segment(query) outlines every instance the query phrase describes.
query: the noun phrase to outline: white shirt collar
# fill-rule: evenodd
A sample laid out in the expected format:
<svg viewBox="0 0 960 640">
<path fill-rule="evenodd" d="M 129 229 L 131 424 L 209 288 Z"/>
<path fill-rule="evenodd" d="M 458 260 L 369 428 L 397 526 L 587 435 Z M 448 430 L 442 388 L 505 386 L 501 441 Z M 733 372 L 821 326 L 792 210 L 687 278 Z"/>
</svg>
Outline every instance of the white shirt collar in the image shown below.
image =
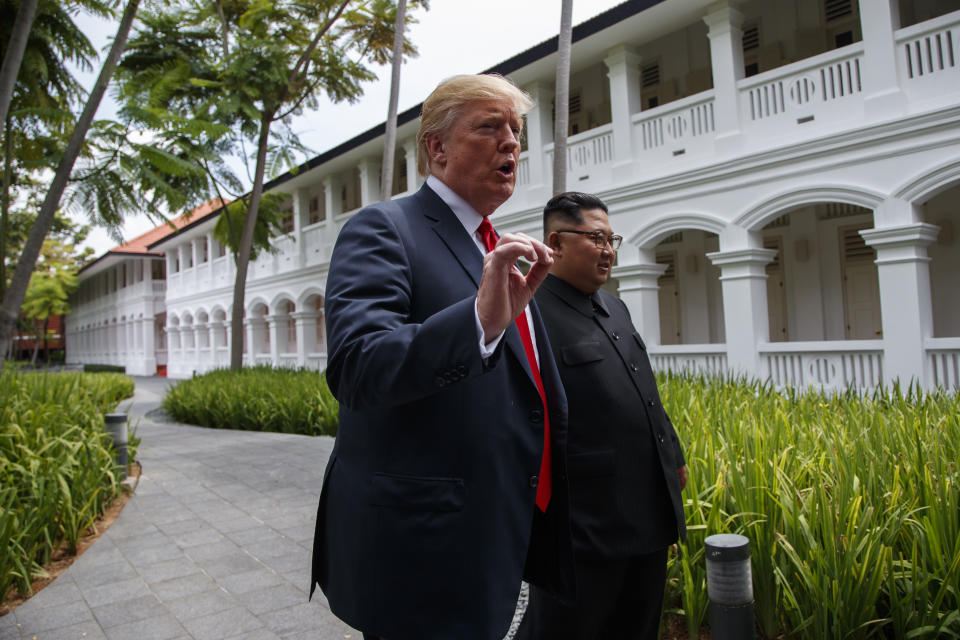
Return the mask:
<svg viewBox="0 0 960 640">
<path fill-rule="evenodd" d="M 476 231 L 484 218 L 469 204 L 438 178 L 431 174 L 426 178 L 426 184 L 449 206 L 470 236 L 476 241 Z"/>
</svg>

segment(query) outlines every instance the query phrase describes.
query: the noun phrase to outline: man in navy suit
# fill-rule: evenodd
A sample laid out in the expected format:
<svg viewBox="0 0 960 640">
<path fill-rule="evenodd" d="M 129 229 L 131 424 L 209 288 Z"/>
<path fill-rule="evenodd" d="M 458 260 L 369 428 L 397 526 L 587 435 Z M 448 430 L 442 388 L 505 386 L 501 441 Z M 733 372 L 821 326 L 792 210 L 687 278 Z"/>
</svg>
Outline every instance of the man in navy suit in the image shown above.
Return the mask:
<svg viewBox="0 0 960 640">
<path fill-rule="evenodd" d="M 565 476 L 566 401 L 542 322 L 532 296 L 553 263 L 549 248 L 525 234 L 505 234 L 497 240 L 487 219 L 514 191 L 523 116 L 533 106 L 528 96 L 499 75 L 456 76 L 440 84 L 424 103 L 418 137 L 418 170 L 428 180 L 415 195 L 366 207 L 345 224 L 334 249 L 327 282 L 328 383 L 340 403 L 340 429 L 325 474 L 317 518 L 311 590 L 319 583 L 334 613 L 368 637 L 394 640 L 442 638 L 500 640 L 509 629 L 522 577 L 561 597 L 572 597 L 574 589 Z M 521 257 L 532 264 L 525 277 L 515 265 Z"/>
</svg>

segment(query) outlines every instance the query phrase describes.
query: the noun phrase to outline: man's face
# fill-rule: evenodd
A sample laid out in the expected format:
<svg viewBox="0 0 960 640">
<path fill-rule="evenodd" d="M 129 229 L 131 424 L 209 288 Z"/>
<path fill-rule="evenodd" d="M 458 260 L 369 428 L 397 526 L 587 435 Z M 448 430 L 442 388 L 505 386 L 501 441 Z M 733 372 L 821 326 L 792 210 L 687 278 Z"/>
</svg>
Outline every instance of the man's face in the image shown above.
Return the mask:
<svg viewBox="0 0 960 640">
<path fill-rule="evenodd" d="M 581 210 L 584 220 L 580 225 L 559 222 L 549 235 L 548 243 L 554 252 L 554 263 L 550 271 L 586 295 L 592 293 L 601 287 L 609 278 L 615 256 L 615 252 L 609 243 L 605 242 L 603 247 L 599 249 L 591 236 L 575 233 L 558 231 L 564 229 L 588 232 L 599 231 L 606 237 L 613 234 L 607 215 L 602 209 Z"/>
<path fill-rule="evenodd" d="M 431 163 L 431 172 L 467 202 L 482 216 L 491 215 L 513 192 L 520 149 L 519 137 L 523 121 L 510 101 L 491 99 L 472 102 L 462 107 L 453 125 L 445 134 L 430 136 L 425 140 Z"/>
</svg>

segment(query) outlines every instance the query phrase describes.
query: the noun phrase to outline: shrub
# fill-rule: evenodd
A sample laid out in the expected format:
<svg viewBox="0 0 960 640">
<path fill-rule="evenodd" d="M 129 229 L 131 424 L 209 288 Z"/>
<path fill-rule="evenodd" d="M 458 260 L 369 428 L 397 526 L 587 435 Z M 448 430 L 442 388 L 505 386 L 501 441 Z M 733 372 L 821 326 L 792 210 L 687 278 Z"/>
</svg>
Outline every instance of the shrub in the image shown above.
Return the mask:
<svg viewBox="0 0 960 640">
<path fill-rule="evenodd" d="M 235 371 L 220 369 L 180 382 L 167 393 L 163 403 L 164 409 L 178 421 L 213 428 L 265 431 L 310 435 L 336 435 L 338 420 L 338 405 L 328 387 L 323 373 L 308 369 L 292 370 L 259 366 Z"/>
<path fill-rule="evenodd" d="M 5 598 L 13 588 L 24 594 L 29 593 L 32 579 L 43 574 L 43 566 L 49 563 L 54 550 L 65 542 L 70 552 L 75 554 L 77 541 L 120 492 L 119 478 L 115 468 L 112 441 L 105 431 L 103 414 L 114 410 L 118 401 L 133 394 L 134 380 L 118 374 L 47 373 L 21 373 L 6 369 L 0 373 L 0 599 Z"/>
<path fill-rule="evenodd" d="M 683 442 L 690 478 L 685 497 L 688 539 L 668 568 L 667 607 L 684 614 L 692 637 L 705 621 L 708 604 L 703 549 L 704 538 L 715 533 L 740 533 L 750 539 L 757 625 L 766 638 L 960 637 L 960 449 L 960 396 L 882 389 L 868 398 L 854 393 L 831 395 L 815 392 L 777 392 L 764 384 L 672 376 L 659 379 L 663 400 Z"/>
<path fill-rule="evenodd" d="M 120 365 L 100 364 L 83 364 L 83 372 L 94 373 L 125 373 L 125 366 Z"/>
</svg>

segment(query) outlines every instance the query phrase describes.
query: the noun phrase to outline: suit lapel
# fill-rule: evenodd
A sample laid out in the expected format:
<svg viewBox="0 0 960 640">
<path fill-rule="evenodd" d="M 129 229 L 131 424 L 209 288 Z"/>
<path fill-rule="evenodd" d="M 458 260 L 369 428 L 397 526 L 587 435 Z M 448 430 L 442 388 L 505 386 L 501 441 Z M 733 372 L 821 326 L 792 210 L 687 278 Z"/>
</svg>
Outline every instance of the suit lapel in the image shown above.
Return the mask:
<svg viewBox="0 0 960 640">
<path fill-rule="evenodd" d="M 427 219 L 433 230 L 447 247 L 453 256 L 473 281 L 476 287 L 479 287 L 483 268 L 483 258 L 475 243 L 454 213 L 432 189 L 424 185 L 416 195 L 421 201 L 423 214 Z M 513 322 L 506 330 L 503 338 L 507 346 L 519 361 L 533 385 L 533 377 L 518 330 Z"/>
</svg>

